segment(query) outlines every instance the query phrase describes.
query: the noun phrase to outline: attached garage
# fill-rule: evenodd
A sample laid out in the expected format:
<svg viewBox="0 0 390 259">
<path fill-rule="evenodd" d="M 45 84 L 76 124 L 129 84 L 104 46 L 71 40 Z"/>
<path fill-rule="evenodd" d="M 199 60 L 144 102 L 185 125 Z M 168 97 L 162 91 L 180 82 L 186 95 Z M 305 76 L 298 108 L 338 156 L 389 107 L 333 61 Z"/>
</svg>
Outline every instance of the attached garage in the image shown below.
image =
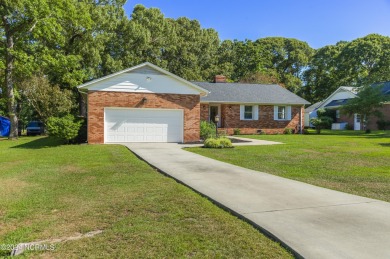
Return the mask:
<svg viewBox="0 0 390 259">
<path fill-rule="evenodd" d="M 208 95 L 208 91 L 169 72 L 147 62 L 89 82 L 77 87 L 87 103 L 88 129 L 88 143 L 92 144 L 138 142 L 176 142 L 185 143 L 198 141 L 200 137 L 200 96 Z"/>
<path fill-rule="evenodd" d="M 111 108 L 105 108 L 104 119 L 105 117 L 105 143 L 142 142 L 183 142 L 183 110 L 177 109 L 145 109 Z"/>
</svg>

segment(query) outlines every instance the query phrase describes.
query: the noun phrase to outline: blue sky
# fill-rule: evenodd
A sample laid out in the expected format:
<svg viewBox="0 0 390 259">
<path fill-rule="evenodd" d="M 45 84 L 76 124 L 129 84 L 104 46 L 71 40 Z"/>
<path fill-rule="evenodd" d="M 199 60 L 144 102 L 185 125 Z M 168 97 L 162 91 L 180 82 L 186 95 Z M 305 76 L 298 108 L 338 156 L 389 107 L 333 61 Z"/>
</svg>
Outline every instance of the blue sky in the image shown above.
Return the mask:
<svg viewBox="0 0 390 259">
<path fill-rule="evenodd" d="M 308 42 L 311 47 L 317 48 L 336 43 L 341 40 L 349 41 L 373 33 L 390 36 L 390 0 L 240 0 L 224 0 L 142 0 L 136 1 L 128 0 L 125 6 L 126 13 L 130 16 L 135 5 L 141 4 L 147 7 L 158 7 L 166 17 L 175 18 L 184 16 L 199 21 L 203 28 L 213 28 L 218 32 L 221 39 L 255 40 L 261 38 L 271 36 L 279 36 L 297 39 Z"/>
</svg>

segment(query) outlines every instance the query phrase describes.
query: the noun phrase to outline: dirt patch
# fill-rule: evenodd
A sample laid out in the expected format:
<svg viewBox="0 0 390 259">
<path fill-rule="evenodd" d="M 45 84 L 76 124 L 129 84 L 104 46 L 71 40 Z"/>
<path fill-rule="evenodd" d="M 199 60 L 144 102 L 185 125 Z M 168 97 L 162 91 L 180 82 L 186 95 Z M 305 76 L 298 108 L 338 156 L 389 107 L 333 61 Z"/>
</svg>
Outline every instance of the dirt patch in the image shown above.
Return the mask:
<svg viewBox="0 0 390 259">
<path fill-rule="evenodd" d="M 73 165 L 65 165 L 67 166 L 62 166 L 59 170 L 61 171 L 59 172 L 66 173 L 81 173 L 85 172 L 85 170 L 77 166 Z"/>
<path fill-rule="evenodd" d="M 0 197 L 8 196 L 23 191 L 23 189 L 30 185 L 30 184 L 26 182 L 16 178 L 10 178 L 8 179 L 2 179 L 0 183 Z"/>
</svg>

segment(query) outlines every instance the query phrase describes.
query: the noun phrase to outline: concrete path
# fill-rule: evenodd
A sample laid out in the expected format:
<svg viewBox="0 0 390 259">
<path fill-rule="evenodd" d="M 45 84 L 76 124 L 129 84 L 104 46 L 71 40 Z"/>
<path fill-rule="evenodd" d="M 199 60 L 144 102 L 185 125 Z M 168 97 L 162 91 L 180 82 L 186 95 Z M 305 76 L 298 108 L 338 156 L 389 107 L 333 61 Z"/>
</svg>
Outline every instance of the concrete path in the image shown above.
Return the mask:
<svg viewBox="0 0 390 259">
<path fill-rule="evenodd" d="M 183 145 L 170 143 L 166 144 L 131 143 L 126 145 L 136 154 L 160 170 L 226 207 L 250 221 L 271 234 L 305 258 L 390 258 L 390 203 L 330 190 L 260 172 L 246 169 L 221 162 L 186 151 L 182 149 Z"/>
</svg>

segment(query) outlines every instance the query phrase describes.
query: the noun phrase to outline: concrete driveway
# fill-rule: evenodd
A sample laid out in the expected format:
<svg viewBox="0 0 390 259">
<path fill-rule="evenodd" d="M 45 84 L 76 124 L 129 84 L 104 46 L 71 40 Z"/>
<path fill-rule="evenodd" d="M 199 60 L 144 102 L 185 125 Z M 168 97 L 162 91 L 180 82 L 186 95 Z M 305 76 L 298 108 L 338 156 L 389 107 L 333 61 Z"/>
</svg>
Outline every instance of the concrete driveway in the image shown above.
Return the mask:
<svg viewBox="0 0 390 259">
<path fill-rule="evenodd" d="M 256 225 L 276 238 L 289 247 L 296 253 L 305 258 L 390 258 L 390 203 L 348 194 L 314 186 L 264 173 L 251 170 L 221 162 L 186 151 L 182 149 L 183 145 L 170 143 L 166 144 L 131 143 L 125 145 L 133 152 L 158 169 L 222 205 Z"/>
</svg>

